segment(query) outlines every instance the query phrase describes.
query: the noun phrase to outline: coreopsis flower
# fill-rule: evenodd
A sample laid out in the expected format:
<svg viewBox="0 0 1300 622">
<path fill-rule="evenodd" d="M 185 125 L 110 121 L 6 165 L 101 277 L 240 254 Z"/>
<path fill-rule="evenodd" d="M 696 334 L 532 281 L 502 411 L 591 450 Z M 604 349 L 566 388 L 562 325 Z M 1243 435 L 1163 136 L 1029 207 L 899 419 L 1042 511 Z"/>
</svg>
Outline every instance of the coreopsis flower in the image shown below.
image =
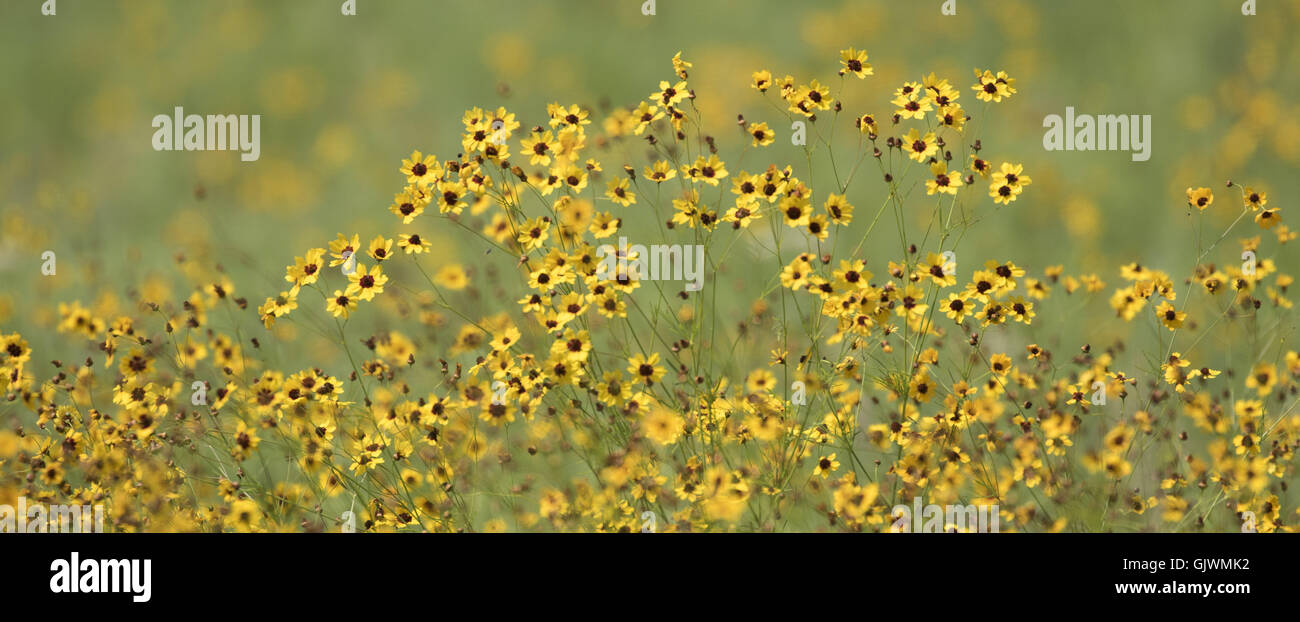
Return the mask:
<svg viewBox="0 0 1300 622">
<path fill-rule="evenodd" d="M 992 371 L 1000 376 L 1005 376 L 1011 369 L 1012 363 L 1010 357 L 1003 353 L 997 353 L 989 357 L 989 366 Z"/>
<path fill-rule="evenodd" d="M 809 234 L 820 241 L 825 241 L 829 235 L 828 223 L 826 217 L 821 214 L 817 214 L 810 217 L 806 228 Z"/>
<path fill-rule="evenodd" d="M 976 313 L 975 317 L 980 320 L 982 327 L 1005 323 L 1009 312 L 1009 308 L 1006 304 L 996 301 L 990 301 Z"/>
<path fill-rule="evenodd" d="M 1059 434 L 1061 435 L 1047 437 L 1044 441 L 1045 450 L 1048 455 L 1057 456 L 1065 456 L 1069 447 L 1073 447 L 1074 443 L 1068 434 Z"/>
<path fill-rule="evenodd" d="M 954 285 L 956 281 L 954 274 L 944 271 L 951 267 L 949 263 L 943 256 L 933 253 L 928 253 L 924 261 L 918 264 L 914 274 L 921 278 L 928 278 L 936 284 L 944 287 Z"/>
<path fill-rule="evenodd" d="M 1233 444 L 1236 455 L 1254 455 L 1259 453 L 1260 449 L 1259 445 L 1260 439 L 1259 435 L 1252 433 L 1244 433 L 1233 436 Z"/>
<path fill-rule="evenodd" d="M 591 350 L 592 346 L 590 335 L 587 330 L 574 331 L 566 328 L 562 337 L 552 342 L 551 353 L 558 356 L 563 356 L 568 362 L 576 364 L 585 362 Z"/>
<path fill-rule="evenodd" d="M 1181 327 L 1187 315 L 1185 312 L 1180 312 L 1167 301 L 1163 301 L 1155 310 L 1162 324 L 1171 331 Z"/>
<path fill-rule="evenodd" d="M 873 75 L 873 67 L 867 62 L 868 56 L 865 51 L 859 51 L 851 47 L 840 52 L 841 62 L 843 66 L 841 74 L 850 74 L 862 79 L 869 75 Z"/>
<path fill-rule="evenodd" d="M 352 310 L 356 308 L 357 304 L 356 300 L 346 294 L 344 291 L 336 289 L 331 297 L 327 299 L 327 304 L 326 309 L 332 316 L 347 319 Z"/>
<path fill-rule="evenodd" d="M 1136 431 L 1130 426 L 1124 423 L 1120 423 L 1108 431 L 1103 442 L 1103 446 L 1105 450 L 1113 453 L 1119 454 L 1128 449 L 1130 444 L 1135 436 Z"/>
<path fill-rule="evenodd" d="M 994 199 L 994 202 L 1000 204 L 1009 204 L 1017 199 L 1019 194 L 1018 188 L 999 179 L 995 179 L 989 186 L 989 196 Z"/>
<path fill-rule="evenodd" d="M 661 81 L 659 84 L 659 90 L 650 94 L 650 101 L 658 105 L 668 107 L 675 106 L 688 96 L 687 87 L 687 83 L 683 80 L 674 84 L 667 81 Z"/>
<path fill-rule="evenodd" d="M 1204 187 L 1194 189 L 1189 187 L 1186 192 L 1188 204 L 1202 211 L 1209 207 L 1213 202 L 1214 199 L 1212 190 Z"/>
<path fill-rule="evenodd" d="M 633 135 L 640 135 L 654 122 L 664 117 L 664 111 L 659 107 L 643 100 L 631 114 L 631 115 L 636 124 L 633 130 Z"/>
<path fill-rule="evenodd" d="M 692 63 L 688 62 L 681 58 L 682 53 L 679 51 L 672 57 L 672 62 L 675 74 L 682 80 L 686 80 L 688 77 L 688 71 L 693 65 Z"/>
<path fill-rule="evenodd" d="M 898 108 L 894 112 L 902 119 L 923 119 L 927 113 L 931 112 L 933 108 L 928 98 L 924 98 L 918 91 L 913 90 L 910 94 L 900 95 L 891 100 L 892 104 Z"/>
<path fill-rule="evenodd" d="M 935 135 L 932 131 L 921 136 L 914 127 L 907 135 L 902 138 L 903 149 L 907 152 L 909 158 L 917 162 L 924 162 L 939 151 Z"/>
<path fill-rule="evenodd" d="M 464 184 L 469 191 L 481 195 L 485 194 L 489 188 L 493 187 L 495 182 L 487 175 L 482 166 L 475 161 L 471 161 L 460 168 L 459 175 L 459 181 Z M 478 213 L 482 210 L 477 210 L 473 213 Z M 476 204 L 480 203 L 476 198 Z"/>
<path fill-rule="evenodd" d="M 1045 282 L 1032 278 L 1027 278 L 1025 282 L 1025 287 L 1027 295 L 1034 299 L 1041 300 L 1047 298 L 1050 293 L 1050 288 Z"/>
<path fill-rule="evenodd" d="M 542 248 L 549 237 L 549 233 L 551 224 L 548 218 L 539 217 L 524 222 L 520 225 L 517 240 L 523 248 L 525 252 L 535 250 Z"/>
<path fill-rule="evenodd" d="M 1034 304 L 1020 297 L 1012 297 L 1007 300 L 1006 306 L 1009 313 L 1012 318 L 1017 321 L 1026 324 L 1031 324 L 1036 314 L 1034 310 Z"/>
<path fill-rule="evenodd" d="M 548 292 L 553 288 L 565 282 L 573 280 L 572 270 L 566 267 L 560 268 L 555 268 L 542 266 L 529 273 L 528 280 L 529 287 L 542 292 Z"/>
<path fill-rule="evenodd" d="M 295 258 L 295 265 L 286 268 L 285 280 L 299 287 L 315 283 L 319 278 L 322 267 L 325 249 L 315 248 L 307 251 L 305 256 Z"/>
<path fill-rule="evenodd" d="M 547 109 L 549 120 L 549 124 L 552 128 L 563 129 L 569 127 L 577 127 L 590 124 L 587 111 L 583 110 L 576 104 L 566 107 L 556 103 L 554 104 L 548 104 Z"/>
<path fill-rule="evenodd" d="M 377 295 L 383 292 L 389 277 L 383 274 L 381 265 L 376 265 L 368 269 L 363 265 L 358 265 L 356 271 L 349 275 L 349 285 L 345 293 L 361 301 L 370 301 Z"/>
<path fill-rule="evenodd" d="M 557 146 L 555 150 L 555 157 L 558 165 L 562 163 L 572 163 L 580 160 L 580 154 L 586 145 L 586 134 L 581 126 L 565 126 L 556 133 Z"/>
<path fill-rule="evenodd" d="M 1169 384 L 1174 386 L 1176 391 L 1180 393 L 1184 392 L 1188 384 L 1192 378 L 1185 370 L 1190 364 L 1190 362 L 1182 358 L 1180 352 L 1173 352 L 1168 358 L 1167 362 L 1162 364 L 1162 370 L 1165 381 Z"/>
<path fill-rule="evenodd" d="M 967 297 L 965 293 L 958 292 L 949 294 L 947 298 L 939 305 L 945 314 L 956 323 L 961 324 L 965 317 L 971 314 L 975 311 L 975 307 Z"/>
<path fill-rule="evenodd" d="M 560 219 L 559 236 L 566 243 L 571 242 L 574 236 L 590 225 L 593 214 L 593 204 L 589 201 L 566 194 L 557 199 L 552 207 Z"/>
<path fill-rule="evenodd" d="M 428 252 L 432 245 L 428 240 L 422 238 L 419 234 L 403 234 L 399 236 L 398 246 L 407 254 L 418 254 Z M 388 243 L 391 244 L 391 239 Z"/>
<path fill-rule="evenodd" d="M 983 101 L 998 103 L 1016 93 L 1014 86 L 1015 80 L 1011 78 L 1004 72 L 1000 71 L 995 74 L 987 69 L 981 72 L 978 68 L 974 70 L 978 82 L 972 88 L 977 94 L 977 98 Z"/>
<path fill-rule="evenodd" d="M 592 303 L 599 314 L 607 318 L 623 318 L 627 317 L 626 310 L 626 303 L 621 299 L 616 291 L 610 290 L 598 295 L 593 294 Z"/>
<path fill-rule="evenodd" d="M 264 303 L 259 309 L 260 316 L 265 326 L 269 328 L 273 323 L 275 319 L 286 315 L 298 307 L 297 298 L 299 290 L 296 286 L 289 290 L 280 293 L 273 297 L 268 297 Z"/>
<path fill-rule="evenodd" d="M 8 335 L 0 334 L 0 369 L 17 370 L 22 368 L 30 359 L 32 351 L 27 341 L 17 332 Z M 143 371 L 151 366 L 151 361 L 144 360 L 143 353 L 137 349 L 132 351 L 132 357 L 122 361 L 123 374 L 138 367 Z M 141 361 L 137 364 L 127 364 L 134 360 Z"/>
<path fill-rule="evenodd" d="M 958 132 L 962 132 L 966 124 L 967 116 L 960 104 L 950 104 L 938 108 L 936 112 L 936 116 L 940 124 L 950 128 Z"/>
<path fill-rule="evenodd" d="M 610 212 L 600 212 L 594 216 L 588 228 L 594 238 L 599 239 L 607 238 L 615 234 L 619 229 L 621 223 L 621 219 L 616 217 Z M 634 197 L 629 191 L 628 196 Z"/>
<path fill-rule="evenodd" d="M 813 79 L 808 85 L 797 90 L 797 103 L 791 104 L 800 111 L 809 114 L 815 110 L 829 110 L 834 100 L 831 96 L 829 87 L 820 84 L 818 80 Z"/>
<path fill-rule="evenodd" d="M 812 214 L 812 210 L 807 199 L 800 196 L 787 196 L 779 201 L 778 208 L 782 215 L 785 223 L 789 227 L 802 227 L 807 225 Z"/>
<path fill-rule="evenodd" d="M 520 124 L 515 115 L 503 107 L 499 107 L 494 111 L 484 115 L 484 121 L 489 129 L 489 134 L 485 153 L 489 153 L 493 147 L 504 148 L 512 133 L 519 128 Z M 467 128 L 470 123 L 466 123 Z"/>
<path fill-rule="evenodd" d="M 877 123 L 873 115 L 869 114 L 862 114 L 856 118 L 855 123 L 861 134 L 870 137 L 878 134 L 878 130 Z"/>
<path fill-rule="evenodd" d="M 1233 405 L 1233 411 L 1240 426 L 1245 427 L 1250 426 L 1257 421 L 1264 415 L 1265 411 L 1263 402 L 1259 400 L 1243 400 L 1236 401 Z"/>
<path fill-rule="evenodd" d="M 239 499 L 232 502 L 228 511 L 225 515 L 222 524 L 225 528 L 240 532 L 253 532 L 260 529 L 262 513 L 256 502 L 250 499 Z"/>
<path fill-rule="evenodd" d="M 621 179 L 611 180 L 607 185 L 606 196 L 612 201 L 622 206 L 626 207 L 636 203 L 636 194 L 630 190 L 630 181 L 626 178 L 619 178 Z"/>
<path fill-rule="evenodd" d="M 468 192 L 465 183 L 458 181 L 438 181 L 434 189 L 434 196 L 440 212 L 444 214 L 448 213 L 459 214 L 467 205 L 464 199 Z"/>
<path fill-rule="evenodd" d="M 377 439 L 363 437 L 353 441 L 352 452 L 352 463 L 348 469 L 355 474 L 360 475 L 377 468 L 386 462 L 383 453 L 385 445 Z"/>
<path fill-rule="evenodd" d="M 648 179 L 657 183 L 661 183 L 676 177 L 677 171 L 669 162 L 662 160 L 658 160 L 651 166 L 647 166 L 644 172 L 644 176 Z"/>
<path fill-rule="evenodd" d="M 521 140 L 521 152 L 529 157 L 529 165 L 550 166 L 555 152 L 555 136 L 550 130 L 540 133 L 534 133 Z"/>
<path fill-rule="evenodd" d="M 611 371 L 603 374 L 600 382 L 596 384 L 597 397 L 602 403 L 613 405 L 620 405 L 626 400 L 630 392 L 620 373 L 616 371 Z"/>
<path fill-rule="evenodd" d="M 853 220 L 854 206 L 848 202 L 845 195 L 830 193 L 823 207 L 830 217 L 831 222 L 843 226 L 850 224 Z"/>
<path fill-rule="evenodd" d="M 835 471 L 839 469 L 840 465 L 834 452 L 830 454 L 819 458 L 814 468 L 813 472 L 814 476 L 820 476 L 826 480 Z"/>
<path fill-rule="evenodd" d="M 1116 480 L 1121 480 L 1127 477 L 1132 471 L 1132 464 L 1128 461 L 1118 452 L 1107 452 L 1101 456 L 1101 467 L 1109 478 Z"/>
<path fill-rule="evenodd" d="M 952 87 L 948 80 L 939 78 L 932 72 L 922 80 L 921 86 L 926 96 L 930 98 L 933 103 L 936 107 L 941 109 L 948 106 L 954 105 L 955 101 L 960 98 L 960 91 Z"/>
<path fill-rule="evenodd" d="M 1276 366 L 1271 363 L 1264 362 L 1260 362 L 1253 367 L 1249 376 L 1247 376 L 1246 383 L 1247 388 L 1255 389 L 1260 396 L 1265 396 L 1269 394 L 1278 380 L 1278 375 Z"/>
<path fill-rule="evenodd" d="M 570 165 L 561 169 L 557 168 L 552 170 L 552 174 L 556 175 L 559 179 L 571 192 L 575 194 L 579 193 L 586 188 L 588 177 L 587 172 L 582 168 L 574 165 Z"/>
<path fill-rule="evenodd" d="M 1271 229 L 1276 225 L 1281 222 L 1281 218 L 1279 208 L 1274 207 L 1261 209 L 1257 214 L 1254 220 L 1257 225 L 1266 230 Z"/>
<path fill-rule="evenodd" d="M 401 192 L 395 195 L 393 203 L 390 207 L 390 211 L 401 218 L 403 224 L 409 224 L 424 211 L 425 206 L 430 202 L 432 196 L 423 189 L 416 186 L 409 186 Z"/>
<path fill-rule="evenodd" d="M 870 289 L 870 279 L 874 276 L 871 272 L 865 269 L 865 262 L 861 260 L 841 260 L 838 269 L 832 272 L 837 287 L 847 291 L 862 291 Z"/>
<path fill-rule="evenodd" d="M 492 138 L 491 129 L 485 122 L 480 122 L 467 127 L 466 132 L 462 135 L 461 146 L 467 152 L 474 153 L 483 152 L 490 143 Z"/>
<path fill-rule="evenodd" d="M 759 91 L 765 93 L 772 84 L 772 75 L 770 71 L 764 70 L 753 72 L 751 76 L 751 87 Z"/>
<path fill-rule="evenodd" d="M 1255 211 L 1266 206 L 1268 202 L 1266 193 L 1260 192 L 1255 190 L 1250 187 L 1243 188 L 1243 199 L 1244 207 Z"/>
<path fill-rule="evenodd" d="M 727 211 L 721 219 L 725 222 L 733 223 L 733 228 L 739 229 L 748 227 L 755 221 L 763 217 L 760 211 L 748 204 L 743 205 L 738 204 Z"/>
<path fill-rule="evenodd" d="M 260 443 L 259 439 L 254 428 L 249 428 L 242 420 L 236 421 L 236 428 L 231 449 L 231 455 L 237 461 L 243 461 L 250 457 L 252 453 Z"/>
<path fill-rule="evenodd" d="M 984 303 L 988 302 L 990 295 L 997 295 L 1015 288 L 1014 285 L 1007 287 L 1007 281 L 990 270 L 977 270 L 972 274 L 972 279 L 966 286 L 965 294 L 972 299 Z"/>
<path fill-rule="evenodd" d="M 204 285 L 203 290 L 209 297 L 209 304 L 215 306 L 222 300 L 232 297 L 235 290 L 234 286 L 230 279 L 223 276 L 215 280 Z"/>
<path fill-rule="evenodd" d="M 431 154 L 424 158 L 419 150 L 413 152 L 409 158 L 402 161 L 400 172 L 406 176 L 406 183 L 421 186 L 429 186 L 445 173 L 439 166 L 436 157 Z"/>
<path fill-rule="evenodd" d="M 926 181 L 927 195 L 932 195 L 937 193 L 953 195 L 957 195 L 957 191 L 963 184 L 961 174 L 955 171 L 948 171 L 945 163 L 940 161 L 931 164 L 931 171 L 934 177 Z"/>
<path fill-rule="evenodd" d="M 706 158 L 702 155 L 698 157 L 693 165 L 683 165 L 682 170 L 685 176 L 693 181 L 706 183 L 712 186 L 717 186 L 720 180 L 727 177 L 728 173 L 723 162 L 714 154 Z"/>
<path fill-rule="evenodd" d="M 761 122 L 757 123 L 751 123 L 746 129 L 747 134 L 752 138 L 752 146 L 757 147 L 771 145 L 775 139 L 775 133 L 771 130 L 766 122 Z"/>
<path fill-rule="evenodd" d="M 1205 367 L 1201 367 L 1193 371 L 1189 374 L 1189 378 L 1200 379 L 1202 383 L 1217 377 L 1221 374 L 1220 370 L 1211 369 L 1207 366 Z"/>
<path fill-rule="evenodd" d="M 513 401 L 507 400 L 505 401 L 490 401 L 482 406 L 480 411 L 479 418 L 483 421 L 494 427 L 498 427 L 514 421 L 517 408 Z"/>
<path fill-rule="evenodd" d="M 928 368 L 925 365 L 910 378 L 908 386 L 909 390 L 908 395 L 917 402 L 922 404 L 930 402 L 933 398 L 936 392 L 936 388 L 929 374 Z"/>
<path fill-rule="evenodd" d="M 329 243 L 328 247 L 331 259 L 328 267 L 335 267 L 344 266 L 348 270 L 355 266 L 356 259 L 354 256 L 360 247 L 359 235 L 355 234 L 349 239 L 339 232 L 334 240 Z"/>
<path fill-rule="evenodd" d="M 699 220 L 700 214 L 699 202 L 700 200 L 699 190 L 691 189 L 684 192 L 679 198 L 673 199 L 672 203 L 674 210 L 671 220 L 674 224 L 680 224 L 687 225 L 693 228 Z"/>
<path fill-rule="evenodd" d="M 731 192 L 736 196 L 736 206 L 751 206 L 756 204 L 759 197 L 759 189 L 762 182 L 762 177 L 758 175 L 750 175 L 741 170 L 741 173 L 732 177 L 732 188 Z"/>
<path fill-rule="evenodd" d="M 513 347 L 519 341 L 521 334 L 517 327 L 511 325 L 498 332 L 489 343 L 493 350 L 498 351 L 504 351 Z"/>
<path fill-rule="evenodd" d="M 658 365 L 659 359 L 658 353 L 651 353 L 648 357 L 641 354 L 635 354 L 628 359 L 627 373 L 631 374 L 640 383 L 647 386 L 652 386 L 661 380 L 665 373 L 664 369 Z"/>
<path fill-rule="evenodd" d="M 797 179 L 793 178 L 791 169 L 788 165 L 784 170 L 778 169 L 773 164 L 762 174 L 759 183 L 759 197 L 765 199 L 770 203 L 777 202 L 781 197 L 794 195 L 792 188 L 798 185 Z M 797 195 L 804 196 L 804 192 Z"/>
<path fill-rule="evenodd" d="M 381 235 L 377 235 L 368 245 L 367 255 L 379 263 L 383 262 L 391 256 L 393 240 L 385 237 Z"/>
<path fill-rule="evenodd" d="M 1129 321 L 1136 317 L 1137 313 L 1147 305 L 1147 297 L 1139 294 L 1133 286 L 1116 289 L 1111 297 L 1110 302 L 1111 307 L 1116 311 L 1117 316 Z"/>
<path fill-rule="evenodd" d="M 1004 196 L 1003 188 L 1009 188 L 1011 200 L 1022 192 L 1024 188 L 1032 183 L 1031 178 L 1023 173 L 1023 165 L 1003 162 L 998 172 L 992 175 L 991 191 L 995 187 L 997 196 Z"/>
<path fill-rule="evenodd" d="M 788 100 L 793 97 L 796 87 L 794 76 L 787 75 L 774 81 L 774 83 L 778 88 L 779 94 L 782 99 Z"/>
<path fill-rule="evenodd" d="M 119 383 L 114 386 L 113 403 L 128 409 L 147 409 L 159 400 L 158 388 L 152 383 L 140 378 L 133 378 Z"/>
</svg>

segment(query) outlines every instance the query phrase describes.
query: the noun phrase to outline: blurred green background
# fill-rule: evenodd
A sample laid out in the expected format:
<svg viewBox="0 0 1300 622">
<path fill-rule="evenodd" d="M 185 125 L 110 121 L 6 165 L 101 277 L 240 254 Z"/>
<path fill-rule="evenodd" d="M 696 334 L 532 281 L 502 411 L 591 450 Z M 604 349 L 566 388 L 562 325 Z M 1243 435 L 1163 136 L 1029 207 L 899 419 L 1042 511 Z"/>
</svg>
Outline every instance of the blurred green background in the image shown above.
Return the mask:
<svg viewBox="0 0 1300 622">
<path fill-rule="evenodd" d="M 111 299 L 153 278 L 184 291 L 170 264 L 176 253 L 223 265 L 253 306 L 282 287 L 283 265 L 340 232 L 393 235 L 397 225 L 385 208 L 401 185 L 399 162 L 415 148 L 447 160 L 459 151 L 460 116 L 469 106 L 507 106 L 527 128 L 545 122 L 545 103 L 579 104 L 594 110 L 592 133 L 599 132 L 602 105 L 633 106 L 672 74 L 669 59 L 679 50 L 693 65 L 690 82 L 707 127 L 720 138 L 724 160 L 737 152 L 736 113 L 778 129 L 777 145 L 745 162 L 749 169 L 803 162 L 802 153 L 789 147 L 787 123 L 747 85 L 756 68 L 829 84 L 846 106 L 838 131 L 848 134 L 852 114 L 870 111 L 886 119 L 893 89 L 933 71 L 962 89 L 968 113 L 980 111 L 971 92 L 972 67 L 1004 70 L 1017 80 L 1018 94 L 976 121 L 989 159 L 1023 162 L 1035 185 L 1012 207 L 993 211 L 991 200 L 976 201 L 984 218 L 963 242 L 962 257 L 1013 259 L 1040 276 L 1043 266 L 1065 263 L 1068 272 L 1095 271 L 1113 285 L 1118 265 L 1135 260 L 1185 278 L 1196 252 L 1182 189 L 1210 185 L 1230 208 L 1210 214 L 1206 231 L 1220 231 L 1236 214 L 1236 199 L 1220 189 L 1227 178 L 1258 186 L 1284 207 L 1295 193 L 1300 137 L 1295 31 L 1300 2 L 1259 2 L 1259 16 L 1241 16 L 1239 0 L 957 1 L 957 16 L 940 15 L 941 0 L 823 2 L 658 0 L 656 16 L 642 16 L 640 0 L 525 2 L 498 1 L 358 0 L 358 16 L 343 16 L 339 0 L 182 2 L 154 0 L 57 0 L 57 17 L 42 17 L 38 0 L 9 0 L 0 7 L 0 224 L 0 325 L 47 346 L 56 301 Z M 1151 114 L 1154 122 L 1152 158 L 1140 163 L 1119 152 L 1044 152 L 1042 118 L 1068 107 L 1091 114 Z M 154 152 L 151 118 L 178 106 L 193 114 L 261 114 L 261 160 L 244 164 L 234 152 Z M 838 92 L 838 50 L 851 46 L 868 51 L 876 75 Z M 879 203 L 884 186 L 868 166 L 850 196 L 865 221 Z M 483 250 L 425 217 L 440 253 Z M 39 277 L 40 251 L 58 252 L 59 278 Z M 868 248 L 877 275 L 898 248 Z M 724 265 L 724 275 L 738 291 L 750 274 Z M 1284 248 L 1278 266 L 1296 268 L 1294 248 Z M 481 312 L 505 310 L 494 302 Z"/>
</svg>

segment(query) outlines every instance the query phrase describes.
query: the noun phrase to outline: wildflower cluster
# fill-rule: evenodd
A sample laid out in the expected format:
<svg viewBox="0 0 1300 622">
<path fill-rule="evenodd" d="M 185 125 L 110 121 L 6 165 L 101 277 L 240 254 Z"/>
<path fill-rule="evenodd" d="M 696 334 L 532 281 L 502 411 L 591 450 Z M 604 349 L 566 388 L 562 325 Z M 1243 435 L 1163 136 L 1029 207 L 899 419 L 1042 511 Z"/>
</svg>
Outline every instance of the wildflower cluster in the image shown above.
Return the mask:
<svg viewBox="0 0 1300 622">
<path fill-rule="evenodd" d="M 989 157 L 978 132 L 983 116 L 1016 100 L 1016 80 L 1003 71 L 977 69 L 969 86 L 934 75 L 877 90 L 876 108 L 840 99 L 849 80 L 876 80 L 865 51 L 841 51 L 836 86 L 759 69 L 749 79 L 769 119 L 737 119 L 739 154 L 724 159 L 717 139 L 704 132 L 687 60 L 676 54 L 670 75 L 640 101 L 600 112 L 574 104 L 551 104 L 531 127 L 503 107 L 468 109 L 455 156 L 412 152 L 395 171 L 393 200 L 370 211 L 377 230 L 342 233 L 296 255 L 253 310 L 220 268 L 178 258 L 195 288 L 176 302 L 137 291 L 138 312 L 110 315 L 75 301 L 59 306 L 59 331 L 93 346 L 84 363 L 39 370 L 22 335 L 0 333 L 0 389 L 31 413 L 32 428 L 0 431 L 5 480 L 33 498 L 105 502 L 116 530 L 276 530 L 337 528 L 346 510 L 363 517 L 358 529 L 450 531 L 555 530 L 636 531 L 651 511 L 664 531 L 812 529 L 889 531 L 892 505 L 903 500 L 999 506 L 1004 529 L 1231 529 L 1249 511 L 1262 531 L 1294 528 L 1298 518 L 1279 496 L 1295 473 L 1300 355 L 1271 340 L 1258 342 L 1245 369 L 1198 347 L 1211 332 L 1243 324 L 1294 325 L 1284 275 L 1259 236 L 1241 241 L 1253 260 L 1240 268 L 1212 263 L 1220 244 L 1248 214 L 1281 245 L 1295 238 L 1264 193 L 1241 186 L 1242 214 L 1180 274 L 1132 261 L 1116 268 L 1109 303 L 1115 327 L 1158 328 L 1158 352 L 1129 353 L 1123 339 L 1099 349 L 1058 330 L 1071 309 L 1108 292 L 1103 276 L 993 257 L 970 263 L 957 255 L 962 240 L 988 215 L 1022 208 L 1033 182 L 1023 161 Z M 707 248 L 708 287 L 699 292 L 645 276 L 651 253 L 611 245 L 619 237 Z M 721 279 L 740 270 L 764 286 L 738 322 Z M 802 163 L 765 158 L 786 126 L 806 133 Z M 320 337 L 347 365 L 286 348 L 299 331 Z M 478 260 L 447 260 L 436 242 L 452 235 L 481 250 Z M 837 164 L 836 127 L 851 127 L 854 159 Z M 1211 189 L 1186 193 L 1195 215 L 1215 208 Z M 870 197 L 858 173 L 875 169 L 884 196 Z M 892 258 L 876 264 L 867 252 L 887 248 Z M 758 366 L 737 352 L 764 352 Z"/>
</svg>

